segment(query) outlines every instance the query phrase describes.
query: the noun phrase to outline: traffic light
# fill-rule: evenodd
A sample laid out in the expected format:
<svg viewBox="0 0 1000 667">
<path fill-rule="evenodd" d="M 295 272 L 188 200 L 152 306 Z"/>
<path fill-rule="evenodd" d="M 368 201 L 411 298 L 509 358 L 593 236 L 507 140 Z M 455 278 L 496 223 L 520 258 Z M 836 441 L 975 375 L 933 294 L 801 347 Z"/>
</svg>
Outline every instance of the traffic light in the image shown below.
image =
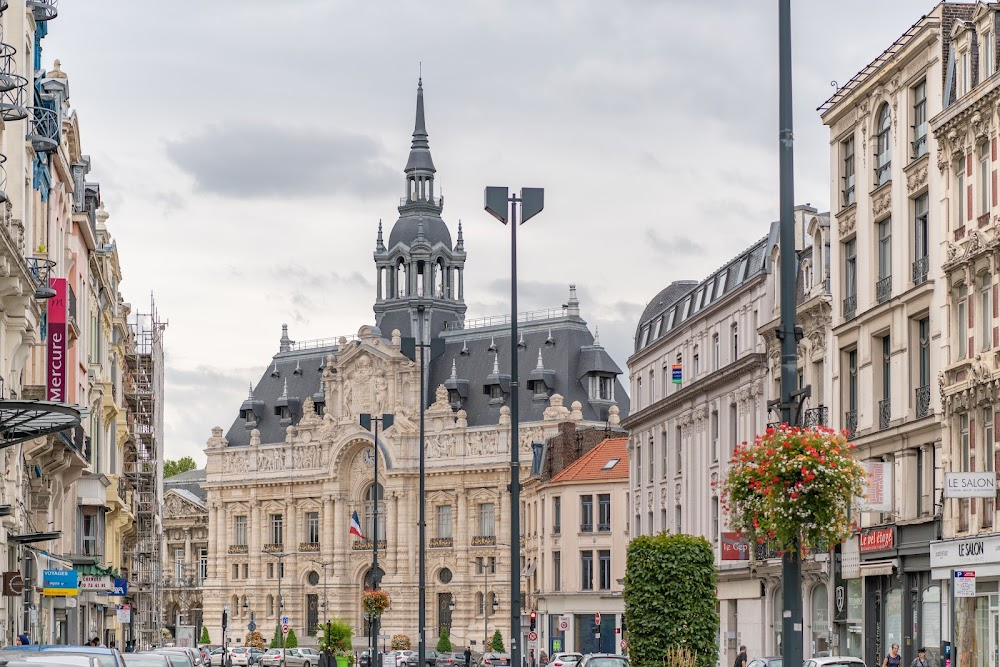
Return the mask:
<svg viewBox="0 0 1000 667">
<path fill-rule="evenodd" d="M 223 609 L 222 616 L 222 624 L 223 632 L 229 626 L 228 620 L 228 609 Z"/>
<path fill-rule="evenodd" d="M 536 630 L 536 611 L 531 611 L 529 616 L 530 622 L 529 628 L 532 632 Z"/>
</svg>

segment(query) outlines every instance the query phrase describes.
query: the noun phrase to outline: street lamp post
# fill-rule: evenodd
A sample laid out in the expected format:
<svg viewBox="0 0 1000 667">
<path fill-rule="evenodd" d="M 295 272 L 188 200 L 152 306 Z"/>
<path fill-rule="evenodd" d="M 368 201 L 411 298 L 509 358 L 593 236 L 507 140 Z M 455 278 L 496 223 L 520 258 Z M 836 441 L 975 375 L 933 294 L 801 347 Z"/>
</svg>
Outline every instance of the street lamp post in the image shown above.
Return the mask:
<svg viewBox="0 0 1000 667">
<path fill-rule="evenodd" d="M 323 571 L 323 601 L 322 605 L 324 613 L 325 622 L 329 623 L 328 615 L 327 596 L 327 574 L 326 570 L 327 566 L 335 564 L 332 562 L 324 562 L 314 559 L 309 559 L 315 564 L 319 565 Z"/>
<path fill-rule="evenodd" d="M 544 204 L 544 190 L 540 188 L 522 188 L 520 195 L 508 193 L 508 188 L 489 186 L 485 190 L 485 210 L 501 222 L 510 225 L 511 237 L 511 319 L 510 323 L 511 377 L 510 390 L 511 398 L 510 459 L 511 475 L 510 485 L 511 507 L 510 581 L 511 589 L 511 666 L 518 667 L 522 665 L 522 652 L 520 640 L 521 613 L 520 576 L 520 508 L 518 378 L 517 309 L 517 227 L 542 211 Z M 517 205 L 521 204 L 521 222 L 517 220 Z M 507 208 L 509 203 L 509 217 Z"/>
<path fill-rule="evenodd" d="M 379 424 L 382 423 L 383 431 L 393 425 L 393 415 L 385 413 L 378 417 L 365 413 L 359 416 L 360 425 L 367 430 L 372 431 L 374 443 L 374 467 L 373 500 L 372 549 L 372 590 L 377 590 L 380 582 L 378 563 L 378 509 L 381 498 L 379 493 L 378 474 L 378 457 L 379 449 L 378 436 Z M 378 619 L 375 615 L 371 619 L 370 638 L 371 646 L 370 663 L 373 663 L 378 648 L 377 643 Z"/>
<path fill-rule="evenodd" d="M 444 340 L 436 337 L 428 343 L 423 342 L 422 335 L 424 328 L 421 320 L 418 330 L 421 334 L 420 343 L 416 338 L 410 337 L 402 338 L 400 342 L 400 351 L 412 361 L 417 362 L 416 350 L 420 348 L 419 371 L 420 398 L 419 435 L 419 481 L 418 502 L 419 506 L 418 531 L 419 536 L 418 561 L 418 665 L 424 667 L 426 651 L 425 635 L 426 631 L 426 534 L 425 497 L 425 424 L 426 392 L 425 371 L 428 364 L 444 352 Z M 423 309 L 422 305 L 418 310 L 422 321 Z"/>
<path fill-rule="evenodd" d="M 278 584 L 278 593 L 277 614 L 279 618 L 279 626 L 282 615 L 282 611 L 284 606 L 282 594 L 283 564 L 283 558 L 293 554 L 284 552 L 272 552 L 262 551 L 264 555 L 275 557 L 278 559 L 278 570 L 277 574 Z M 283 628 L 279 627 L 279 638 L 281 653 L 280 663 L 282 667 L 286 664 L 284 651 L 285 645 L 285 637 Z"/>
</svg>

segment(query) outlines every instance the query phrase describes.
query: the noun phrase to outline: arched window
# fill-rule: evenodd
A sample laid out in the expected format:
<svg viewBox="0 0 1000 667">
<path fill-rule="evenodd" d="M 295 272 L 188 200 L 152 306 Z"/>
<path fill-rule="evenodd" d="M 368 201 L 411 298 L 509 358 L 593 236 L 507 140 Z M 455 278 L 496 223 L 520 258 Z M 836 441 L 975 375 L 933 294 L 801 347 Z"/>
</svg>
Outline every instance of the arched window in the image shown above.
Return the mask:
<svg viewBox="0 0 1000 667">
<path fill-rule="evenodd" d="M 269 594 L 266 599 L 266 613 L 269 618 L 274 616 L 274 597 Z"/>
<path fill-rule="evenodd" d="M 240 611 L 240 607 L 239 598 L 237 595 L 233 595 L 231 601 L 231 613 L 234 617 L 239 616 Z"/>
<path fill-rule="evenodd" d="M 407 290 L 407 277 L 406 266 L 403 260 L 399 259 L 396 267 L 395 280 L 395 288 L 396 292 L 395 296 L 400 297 L 406 296 Z"/>
<path fill-rule="evenodd" d="M 772 600 L 773 604 L 772 611 L 772 625 L 774 641 L 773 648 L 775 656 L 782 654 L 782 634 L 783 612 L 783 593 L 780 586 L 775 588 L 772 594 Z"/>
<path fill-rule="evenodd" d="M 812 595 L 812 637 L 814 649 L 818 656 L 820 651 L 826 651 L 830 649 L 829 642 L 830 638 L 828 633 L 829 625 L 829 615 L 828 610 L 829 602 L 828 591 L 825 585 L 821 585 L 814 587 Z"/>
<path fill-rule="evenodd" d="M 433 290 L 434 288 L 433 296 L 439 298 L 444 298 L 444 287 L 445 277 L 443 265 L 440 259 L 434 263 Z"/>
<path fill-rule="evenodd" d="M 364 589 L 372 589 L 375 584 L 372 579 L 372 571 L 370 568 L 366 573 L 364 579 Z M 384 578 L 385 574 L 381 567 L 378 569 L 379 577 L 379 584 Z"/>
<path fill-rule="evenodd" d="M 889 106 L 886 102 L 879 110 L 876 128 L 876 156 L 875 187 L 879 186 L 891 179 L 891 147 L 892 143 L 891 132 L 892 120 Z"/>
<path fill-rule="evenodd" d="M 383 540 L 386 538 L 385 527 L 385 512 L 386 506 L 384 500 L 384 487 L 379 483 L 378 488 L 377 496 L 378 502 L 378 522 L 377 526 L 373 525 L 375 510 L 375 500 L 374 483 L 366 489 L 364 498 L 365 506 L 365 523 L 366 537 L 371 540 Z"/>
<path fill-rule="evenodd" d="M 484 613 L 484 596 L 482 592 L 477 592 L 475 598 L 476 612 L 477 616 L 482 616 Z"/>
</svg>

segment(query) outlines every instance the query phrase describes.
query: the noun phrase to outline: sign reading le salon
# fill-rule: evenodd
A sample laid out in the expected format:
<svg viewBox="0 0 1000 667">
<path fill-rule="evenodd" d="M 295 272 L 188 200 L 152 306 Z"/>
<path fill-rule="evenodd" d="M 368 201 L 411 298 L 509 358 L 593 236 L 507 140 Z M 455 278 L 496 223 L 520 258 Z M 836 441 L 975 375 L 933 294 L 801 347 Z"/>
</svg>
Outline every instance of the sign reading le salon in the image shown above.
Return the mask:
<svg viewBox="0 0 1000 667">
<path fill-rule="evenodd" d="M 945 474 L 945 480 L 944 497 L 949 498 L 996 498 L 997 473 L 993 472 L 953 472 Z"/>
<path fill-rule="evenodd" d="M 931 568 L 956 568 L 976 564 L 1000 563 L 1000 536 L 993 535 L 975 538 L 934 542 L 930 545 Z"/>
</svg>

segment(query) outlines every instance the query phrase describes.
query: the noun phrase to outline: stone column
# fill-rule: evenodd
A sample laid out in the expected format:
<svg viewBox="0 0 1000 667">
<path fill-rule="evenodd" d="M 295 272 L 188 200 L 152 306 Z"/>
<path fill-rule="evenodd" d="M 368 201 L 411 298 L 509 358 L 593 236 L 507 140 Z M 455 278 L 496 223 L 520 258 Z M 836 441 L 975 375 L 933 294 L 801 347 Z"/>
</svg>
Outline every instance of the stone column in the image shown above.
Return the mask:
<svg viewBox="0 0 1000 667">
<path fill-rule="evenodd" d="M 398 574 L 399 546 L 399 530 L 400 518 L 398 496 L 396 492 L 392 492 L 387 500 L 386 506 L 388 515 L 386 518 L 386 553 L 389 561 L 386 568 L 387 572 L 391 572 L 394 576 Z"/>
<path fill-rule="evenodd" d="M 329 563 L 333 556 L 334 540 L 334 524 L 333 499 L 329 496 L 324 496 L 323 499 L 321 525 L 321 560 Z M 333 568 L 328 572 L 333 575 Z"/>
<path fill-rule="evenodd" d="M 252 498 L 250 524 L 248 527 L 248 532 L 250 571 L 250 576 L 255 579 L 260 579 L 263 575 L 261 569 L 263 566 L 261 557 L 263 532 L 265 528 L 262 523 L 260 506 L 258 498 Z"/>
<path fill-rule="evenodd" d="M 210 556 L 209 561 L 209 577 L 213 578 L 217 578 L 217 567 L 216 562 L 221 556 L 216 549 L 211 548 L 211 545 L 217 545 L 218 541 L 217 536 L 221 529 L 217 505 L 213 504 L 210 508 L 210 513 L 209 534 L 208 543 Z"/>
<path fill-rule="evenodd" d="M 384 267 L 378 266 L 377 269 L 377 300 L 381 301 L 383 298 L 383 279 Z"/>
<path fill-rule="evenodd" d="M 227 552 L 227 540 L 228 518 L 226 514 L 224 503 L 220 502 L 217 507 L 218 518 L 216 536 L 216 560 L 217 566 L 216 575 L 219 580 L 224 580 L 226 576 Z"/>
</svg>

